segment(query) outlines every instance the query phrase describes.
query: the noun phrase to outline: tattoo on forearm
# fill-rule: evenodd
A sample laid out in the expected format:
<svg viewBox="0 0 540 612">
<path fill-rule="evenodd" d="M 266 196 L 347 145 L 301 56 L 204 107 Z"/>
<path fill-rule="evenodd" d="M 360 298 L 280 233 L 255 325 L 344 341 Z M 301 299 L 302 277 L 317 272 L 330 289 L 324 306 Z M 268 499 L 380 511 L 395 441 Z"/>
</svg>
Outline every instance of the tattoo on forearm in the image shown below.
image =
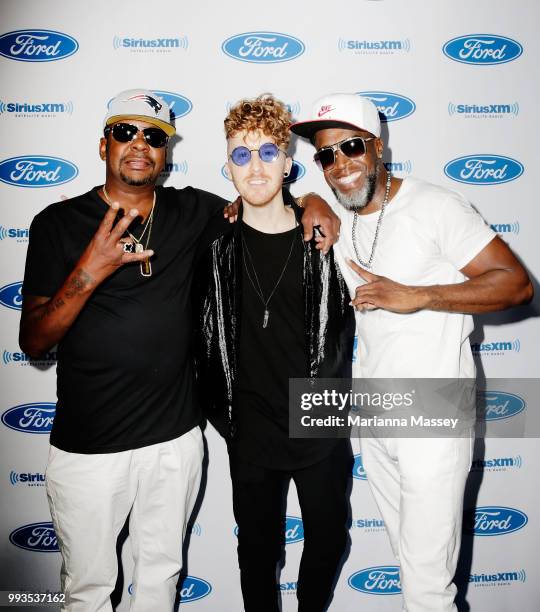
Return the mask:
<svg viewBox="0 0 540 612">
<path fill-rule="evenodd" d="M 95 281 L 88 273 L 83 270 L 77 270 L 73 276 L 68 282 L 62 297 L 55 298 L 46 304 L 44 309 L 35 314 L 38 320 L 42 320 L 51 315 L 57 310 L 65 305 L 65 301 L 73 298 L 84 290 L 89 285 Z"/>
<path fill-rule="evenodd" d="M 64 300 L 61 298 L 55 298 L 46 304 L 46 306 L 41 313 L 39 313 L 38 319 L 41 320 L 52 314 L 52 313 L 65 304 Z"/>
<path fill-rule="evenodd" d="M 88 285 L 92 283 L 94 279 L 86 272 L 80 269 L 76 271 L 72 278 L 69 280 L 68 285 L 64 293 L 64 294 L 67 299 L 71 299 L 85 289 Z"/>
</svg>

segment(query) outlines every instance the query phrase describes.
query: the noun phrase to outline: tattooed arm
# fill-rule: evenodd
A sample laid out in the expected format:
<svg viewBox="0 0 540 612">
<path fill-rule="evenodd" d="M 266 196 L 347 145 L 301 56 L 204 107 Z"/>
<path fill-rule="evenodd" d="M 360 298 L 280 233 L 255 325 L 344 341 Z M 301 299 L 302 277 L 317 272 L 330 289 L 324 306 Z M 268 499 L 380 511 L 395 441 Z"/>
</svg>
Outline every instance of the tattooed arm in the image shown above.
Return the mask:
<svg viewBox="0 0 540 612">
<path fill-rule="evenodd" d="M 56 345 L 65 335 L 98 285 L 125 263 L 140 261 L 154 254 L 150 250 L 139 253 L 124 253 L 120 239 L 133 219 L 139 214 L 135 208 L 127 214 L 112 228 L 118 209 L 118 204 L 113 204 L 106 213 L 96 233 L 81 256 L 75 267 L 62 286 L 53 297 L 24 295 L 20 327 L 19 342 L 21 349 L 32 357 L 37 357 Z"/>
</svg>

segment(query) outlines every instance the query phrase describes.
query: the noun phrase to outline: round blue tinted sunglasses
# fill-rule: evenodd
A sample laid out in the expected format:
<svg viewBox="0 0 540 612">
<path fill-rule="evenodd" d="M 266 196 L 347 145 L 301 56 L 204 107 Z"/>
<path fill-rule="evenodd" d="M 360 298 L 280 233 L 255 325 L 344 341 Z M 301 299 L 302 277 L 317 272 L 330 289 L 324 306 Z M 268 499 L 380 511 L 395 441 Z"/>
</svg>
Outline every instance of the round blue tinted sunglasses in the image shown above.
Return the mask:
<svg viewBox="0 0 540 612">
<path fill-rule="evenodd" d="M 244 146 L 236 147 L 229 156 L 235 165 L 240 166 L 246 165 L 251 160 L 252 152 L 257 151 L 262 162 L 273 163 L 278 157 L 280 152 L 287 153 L 279 148 L 275 143 L 264 143 L 257 149 L 250 149 Z"/>
</svg>

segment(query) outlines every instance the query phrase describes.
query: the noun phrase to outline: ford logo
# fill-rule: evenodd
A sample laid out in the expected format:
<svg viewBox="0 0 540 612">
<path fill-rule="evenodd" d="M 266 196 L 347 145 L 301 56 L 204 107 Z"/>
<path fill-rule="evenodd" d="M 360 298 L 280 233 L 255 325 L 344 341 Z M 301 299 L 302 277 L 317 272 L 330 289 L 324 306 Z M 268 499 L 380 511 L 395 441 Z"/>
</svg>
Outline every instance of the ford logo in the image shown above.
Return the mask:
<svg viewBox="0 0 540 612">
<path fill-rule="evenodd" d="M 305 167 L 300 162 L 293 160 L 292 167 L 291 165 L 291 170 L 288 177 L 284 177 L 283 184 L 289 184 L 297 181 L 301 179 L 305 174 Z"/>
<path fill-rule="evenodd" d="M 40 523 L 35 523 L 23 526 L 15 530 L 9 535 L 9 539 L 12 544 L 23 549 L 35 552 L 59 552 L 57 538 L 53 526 L 51 522 L 42 522 Z"/>
<path fill-rule="evenodd" d="M 162 98 L 169 106 L 172 120 L 185 116 L 192 110 L 192 104 L 190 100 L 182 95 L 166 91 L 157 90 L 153 90 L 153 92 Z"/>
<path fill-rule="evenodd" d="M 465 156 L 452 160 L 445 165 L 444 170 L 445 174 L 450 178 L 458 182 L 475 185 L 491 185 L 505 183 L 517 179 L 524 172 L 524 166 L 518 161 L 508 157 L 497 155 L 483 154 Z"/>
<path fill-rule="evenodd" d="M 46 156 L 21 156 L 6 159 L 0 162 L 0 181 L 14 186 L 34 188 L 56 186 L 66 183 L 74 179 L 78 174 L 78 168 L 72 163 L 64 159 Z"/>
<path fill-rule="evenodd" d="M 212 590 L 210 583 L 203 579 L 188 575 L 183 581 L 179 590 L 180 600 L 181 603 L 186 603 L 199 600 L 209 595 Z"/>
<path fill-rule="evenodd" d="M 509 62 L 519 57 L 523 51 L 522 45 L 516 41 L 512 39 L 500 36 L 487 34 L 472 34 L 455 38 L 445 43 L 443 47 L 443 52 L 446 56 L 455 61 L 468 64 L 485 65 L 499 64 Z"/>
<path fill-rule="evenodd" d="M 363 593 L 375 595 L 393 595 L 401 593 L 401 588 L 399 570 L 399 566 L 377 566 L 364 569 L 352 574 L 349 578 L 348 583 L 350 587 Z"/>
<path fill-rule="evenodd" d="M 520 413 L 525 409 L 526 405 L 525 401 L 520 397 L 511 393 L 496 391 L 480 391 L 477 393 L 478 407 L 478 412 L 480 417 L 487 421 L 495 421 L 510 418 Z"/>
<path fill-rule="evenodd" d="M 367 480 L 366 472 L 363 466 L 362 455 L 358 454 L 354 455 L 353 476 L 354 478 L 362 480 Z"/>
<path fill-rule="evenodd" d="M 29 403 L 16 406 L 5 411 L 2 415 L 1 420 L 8 427 L 14 430 L 26 433 L 37 434 L 48 434 L 51 430 L 55 414 L 55 403 Z"/>
<path fill-rule="evenodd" d="M 15 282 L 0 288 L 0 304 L 8 308 L 16 310 L 22 310 L 22 282 Z"/>
<path fill-rule="evenodd" d="M 303 522 L 301 518 L 292 516 L 286 516 L 285 533 L 285 544 L 291 544 L 301 542 L 304 538 Z"/>
<path fill-rule="evenodd" d="M 233 36 L 224 41 L 222 45 L 222 51 L 231 58 L 246 62 L 257 63 L 275 63 L 289 61 L 301 55 L 305 51 L 305 46 L 299 39 L 283 34 L 272 32 L 249 32 Z"/>
<path fill-rule="evenodd" d="M 291 544 L 295 543 L 300 542 L 304 539 L 303 523 L 301 518 L 297 517 L 290 516 L 286 516 L 285 527 L 285 544 Z M 238 537 L 238 526 L 236 525 L 234 529 L 234 534 Z"/>
<path fill-rule="evenodd" d="M 48 30 L 20 30 L 9 32 L 0 36 L 0 55 L 12 60 L 32 62 L 44 62 L 60 60 L 73 55 L 79 48 L 78 42 L 70 36 L 56 31 Z"/>
<path fill-rule="evenodd" d="M 468 510 L 465 514 L 464 525 L 464 531 L 477 536 L 496 536 L 514 532 L 522 528 L 528 523 L 528 516 L 519 510 L 507 507 L 488 506 Z"/>
<path fill-rule="evenodd" d="M 364 91 L 357 94 L 372 100 L 380 114 L 381 121 L 385 122 L 396 121 L 408 117 L 415 111 L 416 107 L 415 103 L 409 98 L 398 94 L 386 92 L 374 91 Z"/>
</svg>

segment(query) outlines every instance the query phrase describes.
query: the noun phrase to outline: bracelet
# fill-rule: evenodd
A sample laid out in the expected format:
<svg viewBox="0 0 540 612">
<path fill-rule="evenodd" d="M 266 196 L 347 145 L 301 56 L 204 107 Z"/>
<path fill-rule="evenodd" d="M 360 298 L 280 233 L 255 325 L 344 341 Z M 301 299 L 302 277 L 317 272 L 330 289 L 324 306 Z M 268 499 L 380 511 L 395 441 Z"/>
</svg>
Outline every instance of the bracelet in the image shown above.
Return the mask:
<svg viewBox="0 0 540 612">
<path fill-rule="evenodd" d="M 314 192 L 308 192 L 296 198 L 296 202 L 299 207 L 304 208 L 304 200 L 309 196 L 318 196 L 318 194 Z"/>
</svg>

